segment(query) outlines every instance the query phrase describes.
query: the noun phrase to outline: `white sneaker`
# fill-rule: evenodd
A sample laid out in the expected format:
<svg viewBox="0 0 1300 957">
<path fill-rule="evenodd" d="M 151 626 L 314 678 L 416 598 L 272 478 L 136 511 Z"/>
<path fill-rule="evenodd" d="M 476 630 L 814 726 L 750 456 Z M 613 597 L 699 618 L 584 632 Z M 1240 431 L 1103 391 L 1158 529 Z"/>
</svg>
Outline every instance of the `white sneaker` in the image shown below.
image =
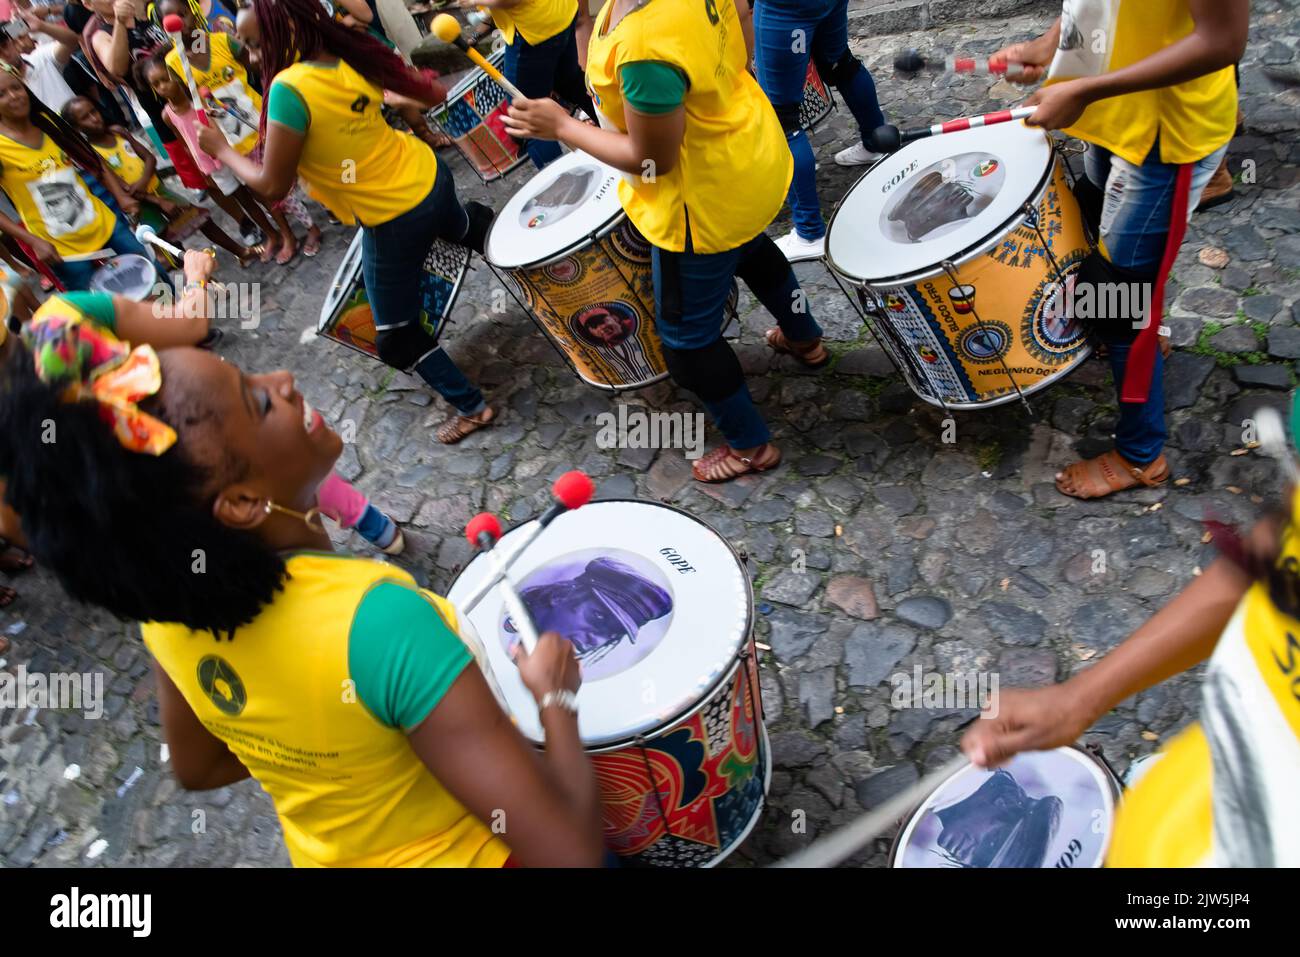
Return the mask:
<svg viewBox="0 0 1300 957">
<path fill-rule="evenodd" d="M 860 142 L 837 153 L 834 157 L 836 164 L 843 166 L 855 166 L 871 164 L 880 159 L 882 155 L 869 150 Z"/>
<path fill-rule="evenodd" d="M 822 258 L 824 254 L 825 240 L 824 236 L 814 240 L 806 240 L 799 236 L 797 231 L 793 230 L 775 241 L 777 247 L 791 263 Z"/>
</svg>

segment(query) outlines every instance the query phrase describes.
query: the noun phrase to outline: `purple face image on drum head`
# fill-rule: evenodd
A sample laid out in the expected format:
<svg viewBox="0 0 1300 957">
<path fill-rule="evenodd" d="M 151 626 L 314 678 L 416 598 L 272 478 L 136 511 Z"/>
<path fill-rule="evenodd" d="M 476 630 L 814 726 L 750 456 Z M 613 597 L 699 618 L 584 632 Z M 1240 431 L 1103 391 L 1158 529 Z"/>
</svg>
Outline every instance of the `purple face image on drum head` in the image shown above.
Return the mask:
<svg viewBox="0 0 1300 957">
<path fill-rule="evenodd" d="M 527 229 L 535 229 L 561 221 L 583 205 L 590 197 L 602 178 L 601 170 L 594 166 L 582 166 L 562 172 L 552 183 L 525 202 L 519 214 L 520 225 Z"/>
<path fill-rule="evenodd" d="M 969 769 L 948 780 L 920 809 L 905 829 L 895 865 L 909 867 L 1099 867 L 1107 846 L 1114 803 L 1101 770 L 1081 755 L 1062 750 L 1021 754 L 1006 767 L 992 772 Z"/>
<path fill-rule="evenodd" d="M 994 200 L 1006 180 L 1006 162 L 990 154 L 968 152 L 931 164 L 907 182 L 883 209 L 880 226 L 885 235 L 896 242 L 911 244 L 937 239 L 954 231 L 983 212 Z"/>
<path fill-rule="evenodd" d="M 635 309 L 625 302 L 612 301 L 593 304 L 571 317 L 569 325 L 574 335 L 587 344 L 596 347 L 612 347 L 635 335 L 639 322 L 639 317 Z"/>
<path fill-rule="evenodd" d="M 539 632 L 554 630 L 572 642 L 581 665 L 584 681 L 595 681 L 620 673 L 646 657 L 659 645 L 672 623 L 674 602 L 668 581 L 657 567 L 633 552 L 615 548 L 595 548 L 569 553 L 530 573 L 519 585 L 520 595 Z M 517 637 L 513 623 L 503 611 L 498 627 L 499 637 L 508 654 Z"/>
</svg>

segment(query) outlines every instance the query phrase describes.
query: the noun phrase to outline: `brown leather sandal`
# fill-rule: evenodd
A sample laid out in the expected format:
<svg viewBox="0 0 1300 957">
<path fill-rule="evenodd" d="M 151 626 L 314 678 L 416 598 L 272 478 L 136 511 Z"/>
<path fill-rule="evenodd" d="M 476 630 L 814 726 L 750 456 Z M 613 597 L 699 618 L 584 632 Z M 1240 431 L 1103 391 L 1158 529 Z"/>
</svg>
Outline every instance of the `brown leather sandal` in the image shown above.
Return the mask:
<svg viewBox="0 0 1300 957">
<path fill-rule="evenodd" d="M 804 341 L 795 341 L 787 339 L 779 328 L 768 329 L 765 335 L 768 346 L 778 353 L 790 355 L 807 367 L 817 369 L 829 363 L 832 357 L 828 350 L 823 346 L 821 338 Z"/>
<path fill-rule="evenodd" d="M 764 472 L 777 467 L 783 458 L 780 449 L 770 443 L 764 443 L 752 457 L 741 457 L 729 446 L 723 445 L 708 453 L 694 463 L 692 467 L 693 477 L 700 482 L 714 484 L 727 482 L 746 474 Z"/>
<path fill-rule="evenodd" d="M 1074 463 L 1056 476 L 1056 487 L 1062 494 L 1083 500 L 1105 497 L 1117 492 L 1140 486 L 1155 488 L 1164 485 L 1170 475 L 1167 461 L 1163 453 L 1147 466 L 1142 467 L 1129 463 L 1113 449 L 1095 458 Z"/>
<path fill-rule="evenodd" d="M 496 417 L 495 411 L 489 406 L 476 416 L 455 415 L 439 426 L 435 434 L 438 441 L 443 444 L 456 444 L 475 432 L 492 424 Z"/>
</svg>

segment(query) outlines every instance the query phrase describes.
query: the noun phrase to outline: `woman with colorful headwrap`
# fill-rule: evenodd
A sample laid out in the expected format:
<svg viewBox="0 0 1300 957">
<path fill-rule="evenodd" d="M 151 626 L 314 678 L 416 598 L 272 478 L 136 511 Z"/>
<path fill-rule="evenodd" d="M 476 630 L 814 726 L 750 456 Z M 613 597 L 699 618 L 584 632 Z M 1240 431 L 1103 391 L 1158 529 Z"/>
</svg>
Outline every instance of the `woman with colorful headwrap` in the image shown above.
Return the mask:
<svg viewBox="0 0 1300 957">
<path fill-rule="evenodd" d="M 288 372 L 250 375 L 202 349 L 133 347 L 83 318 L 41 317 L 23 332 L 32 354 L 15 357 L 0 377 L 0 474 L 8 479 L 5 501 L 19 514 L 32 552 L 72 596 L 137 622 L 155 662 L 163 730 L 177 779 L 188 789 L 214 789 L 253 775 L 276 802 L 290 858 L 299 866 L 598 866 L 603 857 L 597 783 L 580 739 L 572 695 L 581 680 L 571 644 L 552 632 L 517 660 L 521 678 L 537 698 L 548 747 L 538 753 L 500 707 L 464 638 L 454 609 L 394 565 L 336 554 L 316 515 L 318 489 L 342 451 L 342 441 L 306 402 Z"/>
<path fill-rule="evenodd" d="M 118 177 L 101 163 L 100 158 L 84 139 L 36 99 L 12 70 L 0 70 L 0 186 L 18 211 L 21 224 L 0 213 L 0 231 L 23 244 L 70 289 L 86 289 L 96 264 L 63 258 L 105 249 L 151 257 L 132 234 L 131 226 L 101 199 L 94 187 L 106 188 L 125 214 L 138 213 L 138 201 L 129 195 Z"/>
</svg>

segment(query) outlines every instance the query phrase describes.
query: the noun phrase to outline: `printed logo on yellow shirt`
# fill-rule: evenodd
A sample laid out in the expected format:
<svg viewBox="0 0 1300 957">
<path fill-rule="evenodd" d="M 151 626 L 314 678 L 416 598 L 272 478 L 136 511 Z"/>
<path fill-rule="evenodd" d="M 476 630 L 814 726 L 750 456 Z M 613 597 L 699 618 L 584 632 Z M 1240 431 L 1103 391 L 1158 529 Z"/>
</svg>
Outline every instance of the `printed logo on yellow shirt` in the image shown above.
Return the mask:
<svg viewBox="0 0 1300 957">
<path fill-rule="evenodd" d="M 247 695 L 243 682 L 230 664 L 219 656 L 209 655 L 200 660 L 197 670 L 199 684 L 203 691 L 216 707 L 225 714 L 234 716 L 242 712 L 247 702 Z"/>
<path fill-rule="evenodd" d="M 352 112 L 360 114 L 363 113 L 370 103 L 370 98 L 364 94 L 360 94 L 353 102 L 350 108 Z"/>
</svg>

